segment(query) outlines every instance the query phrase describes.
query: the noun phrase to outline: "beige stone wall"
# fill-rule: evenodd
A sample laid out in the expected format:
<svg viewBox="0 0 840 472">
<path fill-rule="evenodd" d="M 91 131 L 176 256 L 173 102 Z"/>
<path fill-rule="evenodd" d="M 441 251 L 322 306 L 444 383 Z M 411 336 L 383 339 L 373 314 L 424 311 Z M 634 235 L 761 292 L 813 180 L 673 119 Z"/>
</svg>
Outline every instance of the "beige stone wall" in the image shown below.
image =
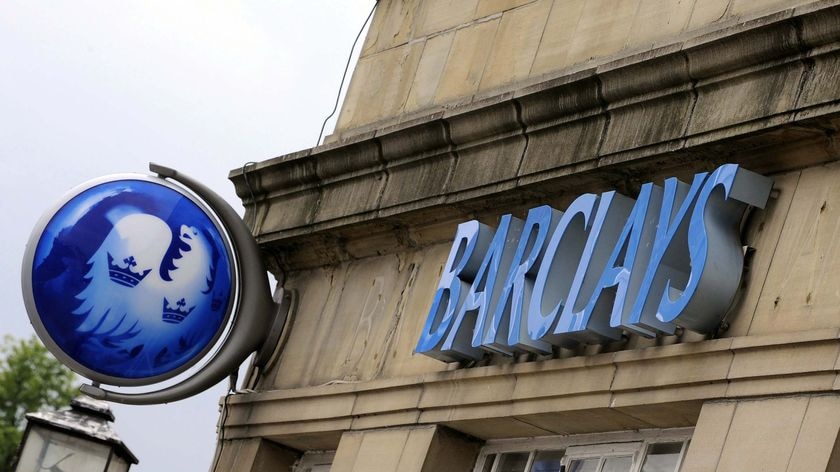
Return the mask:
<svg viewBox="0 0 840 472">
<path fill-rule="evenodd" d="M 347 432 L 343 434 L 330 472 L 435 472 L 439 471 L 458 472 L 470 472 L 472 468 L 481 445 L 478 441 L 437 426 L 420 426 L 422 427 L 387 429 Z"/>
<path fill-rule="evenodd" d="M 521 87 L 525 84 L 587 68 L 619 56 L 681 41 L 705 30 L 813 2 L 806 0 L 380 0 L 338 120 L 335 137 L 375 128 L 374 124 L 392 122 Z"/>
<path fill-rule="evenodd" d="M 711 402 L 704 405 L 681 472 L 740 472 L 745 471 L 784 472 L 827 472 L 840 470 L 840 444 L 837 439 L 840 428 L 840 398 L 836 395 L 813 395 L 727 402 Z"/>
<path fill-rule="evenodd" d="M 265 376 L 260 389 L 271 390 L 409 376 L 457 368 L 413 352 L 452 242 L 447 242 L 376 257 L 368 257 L 339 264 L 291 274 L 286 287 L 299 289 L 301 302 L 290 338 L 277 368 Z M 749 262 L 740 298 L 727 317 L 729 327 L 721 337 L 736 337 L 813 331 L 840 327 L 840 292 L 836 288 L 840 271 L 840 246 L 836 237 L 840 223 L 840 162 L 776 175 L 774 196 L 765 210 L 756 210 L 745 231 L 746 243 L 756 249 Z M 702 337 L 688 333 L 681 339 L 669 337 L 652 340 L 634 337 L 625 344 L 610 345 L 611 350 L 635 349 L 669 343 L 699 341 Z M 563 355 L 571 356 L 595 353 L 599 347 L 589 347 L 574 351 L 564 351 Z M 495 226 L 499 214 L 483 218 L 485 223 Z M 795 364 L 798 359 L 788 356 L 784 360 Z M 499 357 L 495 362 L 513 362 Z"/>
</svg>

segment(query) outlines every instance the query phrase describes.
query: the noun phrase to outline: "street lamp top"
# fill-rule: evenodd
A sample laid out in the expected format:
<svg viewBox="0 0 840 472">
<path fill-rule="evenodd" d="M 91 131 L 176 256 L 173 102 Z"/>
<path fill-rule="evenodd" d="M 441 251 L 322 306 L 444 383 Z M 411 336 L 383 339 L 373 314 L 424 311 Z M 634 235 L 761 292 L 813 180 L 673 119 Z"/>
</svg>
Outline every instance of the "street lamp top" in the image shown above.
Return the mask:
<svg viewBox="0 0 840 472">
<path fill-rule="evenodd" d="M 70 407 L 56 411 L 42 411 L 26 414 L 27 421 L 43 424 L 66 432 L 75 435 L 92 438 L 109 444 L 115 447 L 117 453 L 127 461 L 135 464 L 139 462 L 137 458 L 128 448 L 116 432 L 112 429 L 111 425 L 115 417 L 108 403 L 83 396 L 79 396 L 72 400 Z"/>
</svg>

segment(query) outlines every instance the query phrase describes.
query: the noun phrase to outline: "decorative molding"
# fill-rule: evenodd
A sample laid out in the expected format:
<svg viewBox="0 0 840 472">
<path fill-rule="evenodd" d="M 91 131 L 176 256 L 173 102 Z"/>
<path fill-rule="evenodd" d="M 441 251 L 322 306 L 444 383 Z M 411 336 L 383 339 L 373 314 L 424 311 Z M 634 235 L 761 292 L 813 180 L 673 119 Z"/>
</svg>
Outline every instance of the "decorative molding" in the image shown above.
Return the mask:
<svg viewBox="0 0 840 472">
<path fill-rule="evenodd" d="M 693 427 L 703 401 L 741 399 L 757 396 L 836 392 L 840 387 L 840 329 L 822 330 L 720 339 L 573 358 L 481 367 L 362 382 L 340 382 L 312 387 L 241 394 L 230 397 L 224 425 L 226 439 L 264 437 L 296 449 L 334 449 L 342 431 L 439 423 L 482 439 L 590 433 L 633 429 Z"/>
<path fill-rule="evenodd" d="M 585 70 L 545 80 L 541 83 L 355 136 L 337 142 L 261 162 L 247 169 L 247 182 L 241 168 L 230 175 L 247 210 L 246 219 L 265 250 L 275 251 L 286 269 L 313 267 L 380 253 L 407 245 L 400 235 L 421 233 L 419 227 L 498 213 L 498 208 L 515 208 L 586 191 L 618 188 L 630 193 L 641 183 L 668 175 L 684 176 L 730 161 L 766 174 L 839 159 L 840 151 L 835 136 L 840 126 L 840 89 L 836 88 L 840 54 L 840 6 L 835 2 L 823 2 L 751 20 Z M 359 243 L 348 249 L 348 241 L 374 240 L 372 244 Z M 415 243 L 437 242 L 436 236 Z"/>
</svg>

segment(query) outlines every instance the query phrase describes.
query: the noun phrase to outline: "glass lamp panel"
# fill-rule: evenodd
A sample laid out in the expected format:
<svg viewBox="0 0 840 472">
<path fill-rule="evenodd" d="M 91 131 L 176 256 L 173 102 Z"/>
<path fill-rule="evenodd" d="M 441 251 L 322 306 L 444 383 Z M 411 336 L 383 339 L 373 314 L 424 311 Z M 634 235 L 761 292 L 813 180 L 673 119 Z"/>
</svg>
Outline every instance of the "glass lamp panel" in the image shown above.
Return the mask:
<svg viewBox="0 0 840 472">
<path fill-rule="evenodd" d="M 554 450 L 552 451 L 539 451 L 537 452 L 533 463 L 529 472 L 559 472 L 561 469 L 561 461 L 564 455 L 564 450 Z"/>
<path fill-rule="evenodd" d="M 630 472 L 633 464 L 633 460 L 632 456 L 623 456 L 619 457 L 610 457 L 606 458 L 605 462 L 602 469 L 602 472 Z"/>
<path fill-rule="evenodd" d="M 664 443 L 654 444 L 649 447 L 641 472 L 675 472 L 683 445 L 682 441 L 673 443 Z"/>
<path fill-rule="evenodd" d="M 124 472 L 128 471 L 129 467 L 129 463 L 119 456 L 115 454 L 113 454 L 110 461 L 107 472 Z"/>
<path fill-rule="evenodd" d="M 106 445 L 32 425 L 17 468 L 17 472 L 41 472 L 45 470 L 56 472 L 82 472 L 105 471 L 110 448 Z"/>
<path fill-rule="evenodd" d="M 499 467 L 497 468 L 497 472 L 525 472 L 525 468 L 530 454 L 526 452 L 517 452 L 513 453 L 506 453 L 501 455 Z"/>
</svg>

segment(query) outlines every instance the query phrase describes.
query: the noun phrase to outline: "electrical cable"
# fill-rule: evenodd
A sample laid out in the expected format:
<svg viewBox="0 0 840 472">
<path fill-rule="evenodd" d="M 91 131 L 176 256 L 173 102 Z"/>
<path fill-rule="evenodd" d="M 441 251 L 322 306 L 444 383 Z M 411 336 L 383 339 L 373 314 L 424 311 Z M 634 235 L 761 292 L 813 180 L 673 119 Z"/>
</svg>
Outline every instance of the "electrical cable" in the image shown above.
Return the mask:
<svg viewBox="0 0 840 472">
<path fill-rule="evenodd" d="M 248 172 L 247 168 L 250 166 L 255 166 L 258 164 L 253 161 L 249 161 L 244 164 L 242 168 L 243 179 L 246 185 L 250 195 L 252 208 L 252 212 L 254 220 L 254 224 L 256 225 L 256 220 L 257 204 L 254 191 L 252 187 L 251 183 L 248 178 Z"/>
<path fill-rule="evenodd" d="M 342 90 L 354 51 L 357 43 L 361 35 L 371 18 L 378 4 L 378 0 L 373 3 L 374 4 L 357 35 L 351 47 L 337 93 L 333 110 L 325 119 L 321 127 L 316 144 L 317 147 L 321 142 L 325 127 L 329 119 L 333 117 L 337 110 Z"/>
</svg>

